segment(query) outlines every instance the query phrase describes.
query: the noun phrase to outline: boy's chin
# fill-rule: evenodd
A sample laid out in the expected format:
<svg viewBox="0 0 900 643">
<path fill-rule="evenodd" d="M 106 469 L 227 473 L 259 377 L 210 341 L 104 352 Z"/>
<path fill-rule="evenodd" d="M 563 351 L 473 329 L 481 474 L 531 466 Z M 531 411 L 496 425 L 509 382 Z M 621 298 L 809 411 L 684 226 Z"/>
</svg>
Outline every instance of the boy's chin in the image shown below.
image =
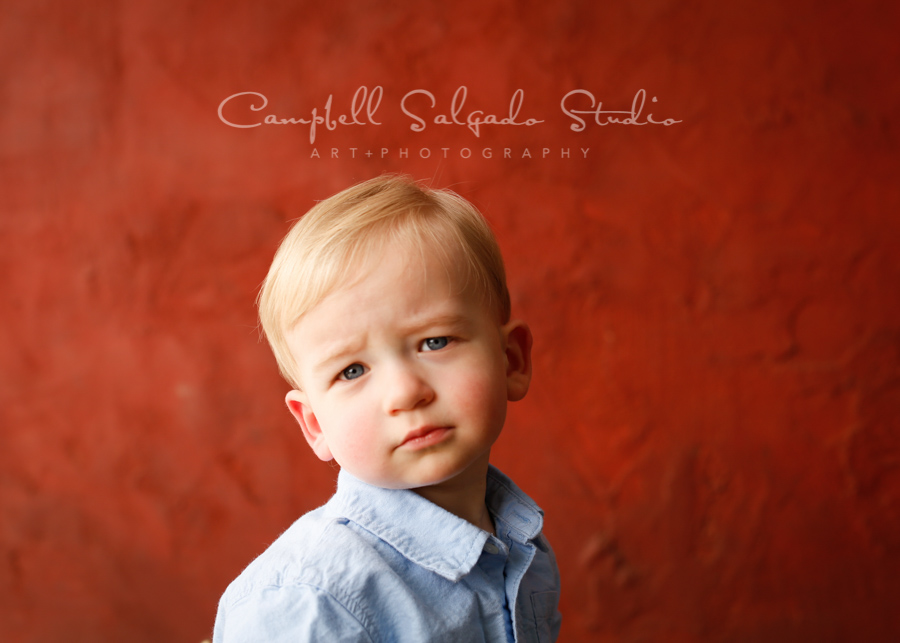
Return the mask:
<svg viewBox="0 0 900 643">
<path fill-rule="evenodd" d="M 447 450 L 441 452 L 439 450 L 424 457 L 415 458 L 404 467 L 397 466 L 391 470 L 362 470 L 351 465 L 342 465 L 338 459 L 334 460 L 348 473 L 370 485 L 387 489 L 405 489 L 412 490 L 443 486 L 451 487 L 460 484 L 464 485 L 469 482 L 483 482 L 487 473 L 490 449 L 473 457 L 469 454 L 451 453 Z"/>
<path fill-rule="evenodd" d="M 413 490 L 443 487 L 465 486 L 473 481 L 483 483 L 487 474 L 488 460 L 479 458 L 472 462 L 462 463 L 456 463 L 452 466 L 440 467 L 435 467 L 420 475 L 406 487 Z"/>
</svg>

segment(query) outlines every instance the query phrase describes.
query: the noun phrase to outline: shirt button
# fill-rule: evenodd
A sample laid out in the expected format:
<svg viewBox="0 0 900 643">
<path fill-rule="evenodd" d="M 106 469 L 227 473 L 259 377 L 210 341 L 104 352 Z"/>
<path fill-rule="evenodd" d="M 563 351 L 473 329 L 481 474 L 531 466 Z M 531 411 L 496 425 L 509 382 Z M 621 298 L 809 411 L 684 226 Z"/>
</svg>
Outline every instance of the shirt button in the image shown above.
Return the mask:
<svg viewBox="0 0 900 643">
<path fill-rule="evenodd" d="M 492 541 L 487 541 L 484 547 L 484 551 L 492 555 L 499 553 L 499 549 Z"/>
</svg>

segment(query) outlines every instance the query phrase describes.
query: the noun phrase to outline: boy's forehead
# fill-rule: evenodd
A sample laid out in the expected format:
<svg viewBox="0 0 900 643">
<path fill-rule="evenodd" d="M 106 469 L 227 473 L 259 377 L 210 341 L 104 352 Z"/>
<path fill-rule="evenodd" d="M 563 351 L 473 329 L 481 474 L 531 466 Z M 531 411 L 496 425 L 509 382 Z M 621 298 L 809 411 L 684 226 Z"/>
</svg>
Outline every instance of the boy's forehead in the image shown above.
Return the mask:
<svg viewBox="0 0 900 643">
<path fill-rule="evenodd" d="M 382 311 L 412 326 L 429 318 L 450 318 L 456 314 L 463 301 L 470 310 L 482 306 L 489 306 L 489 302 L 460 252 L 441 249 L 435 251 L 427 246 L 413 247 L 395 241 L 378 252 L 369 253 L 354 267 L 348 267 L 309 309 L 300 316 L 286 334 L 293 350 L 297 350 L 297 330 L 315 328 L 316 340 L 325 341 L 353 325 L 354 318 L 365 317 L 373 310 Z M 308 332 L 303 332 L 307 339 L 313 339 Z M 312 320 L 316 323 L 303 323 Z"/>
<path fill-rule="evenodd" d="M 334 282 L 325 295 L 352 287 L 375 273 L 393 268 L 401 278 L 378 285 L 386 290 L 400 292 L 415 286 L 444 289 L 449 297 L 462 294 L 474 284 L 471 273 L 471 267 L 463 251 L 452 244 L 441 244 L 434 240 L 399 238 L 364 249 L 355 266 L 349 266 Z"/>
</svg>

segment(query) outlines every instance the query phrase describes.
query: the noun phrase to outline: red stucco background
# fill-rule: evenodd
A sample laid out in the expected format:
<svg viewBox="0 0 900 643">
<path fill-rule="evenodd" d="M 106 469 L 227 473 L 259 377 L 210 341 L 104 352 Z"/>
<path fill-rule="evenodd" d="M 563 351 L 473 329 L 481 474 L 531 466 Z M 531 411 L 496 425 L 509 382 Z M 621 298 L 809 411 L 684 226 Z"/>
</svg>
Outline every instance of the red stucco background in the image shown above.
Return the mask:
<svg viewBox="0 0 900 643">
<path fill-rule="evenodd" d="M 491 219 L 507 258 L 515 314 L 529 321 L 536 337 L 534 388 L 513 410 L 494 457 L 542 506 L 563 573 L 563 641 L 893 641 L 900 635 L 900 164 L 898 160 L 900 22 L 895 2 L 521 2 L 482 0 L 451 3 L 4 1 L 0 3 L 0 431 L 0 630 L 4 641 L 180 641 L 197 643 L 209 636 L 218 597 L 230 579 L 296 517 L 329 497 L 336 471 L 313 458 L 282 403 L 286 388 L 255 328 L 254 296 L 287 225 L 320 198 L 383 171 L 401 171 L 463 193 Z M 216 115 L 220 101 L 237 92 L 258 91 L 269 99 L 268 112 L 305 118 L 332 95 L 334 110 L 344 114 L 359 86 L 384 89 L 375 124 L 319 128 L 313 145 L 304 126 L 227 127 Z M 464 126 L 432 124 L 416 133 L 398 106 L 405 92 L 425 88 L 437 98 L 433 111 L 418 94 L 420 114 L 446 113 L 459 86 L 468 87 L 466 107 L 504 116 L 516 88 L 525 91 L 520 115 L 545 121 L 533 126 L 484 126 L 478 138 Z M 641 88 L 655 116 L 681 120 L 675 125 L 593 125 L 574 133 L 559 101 L 571 89 L 590 90 L 608 109 L 627 110 Z M 236 101 L 227 106 L 232 119 L 259 117 Z"/>
</svg>

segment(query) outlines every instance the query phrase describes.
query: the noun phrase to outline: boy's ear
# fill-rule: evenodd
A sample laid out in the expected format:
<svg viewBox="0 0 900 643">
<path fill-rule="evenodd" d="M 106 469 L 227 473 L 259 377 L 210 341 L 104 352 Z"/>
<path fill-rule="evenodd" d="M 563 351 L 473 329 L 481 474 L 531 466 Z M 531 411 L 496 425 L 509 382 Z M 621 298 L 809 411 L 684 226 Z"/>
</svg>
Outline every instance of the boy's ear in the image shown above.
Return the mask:
<svg viewBox="0 0 900 643">
<path fill-rule="evenodd" d="M 292 390 L 287 393 L 285 400 L 288 408 L 300 426 L 306 440 L 316 455 L 320 460 L 329 461 L 333 458 L 317 419 L 310 406 L 306 394 L 299 390 Z"/>
<path fill-rule="evenodd" d="M 532 366 L 531 353 L 533 338 L 528 325 L 521 321 L 513 320 L 502 327 L 506 347 L 505 352 L 507 360 L 507 388 L 509 401 L 517 401 L 523 398 L 528 390 L 532 373 Z"/>
</svg>

